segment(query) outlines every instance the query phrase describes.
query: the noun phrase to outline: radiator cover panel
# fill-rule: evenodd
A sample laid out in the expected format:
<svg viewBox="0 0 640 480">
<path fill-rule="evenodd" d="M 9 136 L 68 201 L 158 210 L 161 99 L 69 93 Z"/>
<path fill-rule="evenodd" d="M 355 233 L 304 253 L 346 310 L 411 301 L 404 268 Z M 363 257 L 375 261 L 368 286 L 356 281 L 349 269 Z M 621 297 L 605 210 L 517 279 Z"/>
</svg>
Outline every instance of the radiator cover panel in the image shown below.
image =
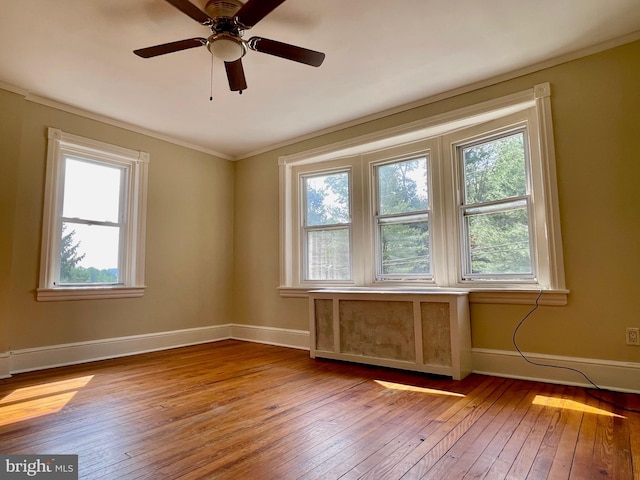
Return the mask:
<svg viewBox="0 0 640 480">
<path fill-rule="evenodd" d="M 459 380 L 471 372 L 470 358 L 471 346 L 468 301 L 468 294 L 459 292 L 441 293 L 356 292 L 345 290 L 322 290 L 310 292 L 309 303 L 312 357 L 337 359 L 445 375 Z"/>
</svg>

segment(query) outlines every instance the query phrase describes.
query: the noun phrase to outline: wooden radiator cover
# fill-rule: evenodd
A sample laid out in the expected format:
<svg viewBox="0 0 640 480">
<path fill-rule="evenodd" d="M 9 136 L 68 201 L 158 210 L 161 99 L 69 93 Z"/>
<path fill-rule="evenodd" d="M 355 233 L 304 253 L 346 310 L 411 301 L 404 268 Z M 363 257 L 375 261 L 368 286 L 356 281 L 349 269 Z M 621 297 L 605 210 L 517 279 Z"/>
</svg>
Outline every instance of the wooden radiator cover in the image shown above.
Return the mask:
<svg viewBox="0 0 640 480">
<path fill-rule="evenodd" d="M 461 380 L 471 372 L 471 345 L 468 294 L 463 292 L 439 293 L 406 293 L 378 291 L 320 290 L 309 292 L 309 307 L 311 342 L 311 357 L 329 358 L 444 375 Z"/>
</svg>

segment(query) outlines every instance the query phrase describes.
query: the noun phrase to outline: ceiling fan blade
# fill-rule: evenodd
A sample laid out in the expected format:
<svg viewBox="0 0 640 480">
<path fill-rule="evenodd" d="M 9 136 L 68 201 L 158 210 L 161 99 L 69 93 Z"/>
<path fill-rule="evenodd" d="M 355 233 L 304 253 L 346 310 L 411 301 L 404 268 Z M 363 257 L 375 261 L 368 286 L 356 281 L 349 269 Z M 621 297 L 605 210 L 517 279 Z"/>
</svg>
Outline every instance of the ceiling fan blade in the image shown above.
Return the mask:
<svg viewBox="0 0 640 480">
<path fill-rule="evenodd" d="M 149 58 L 161 55 L 175 52 L 205 45 L 207 40 L 203 38 L 190 38 L 192 39 L 187 39 L 149 47 L 136 50 L 133 53 L 143 58 Z"/>
<path fill-rule="evenodd" d="M 242 63 L 242 58 L 232 62 L 225 62 L 225 67 L 231 91 L 239 91 L 240 93 L 247 88 L 247 86 Z"/>
<path fill-rule="evenodd" d="M 247 28 L 251 28 L 286 0 L 249 0 L 237 13 L 235 18 L 241 25 Z"/>
<path fill-rule="evenodd" d="M 323 53 L 292 45 L 260 37 L 252 37 L 248 42 L 249 48 L 258 52 L 272 55 L 313 66 L 318 67 L 322 64 L 325 58 L 325 54 Z"/>
<path fill-rule="evenodd" d="M 169 3 L 196 21 L 202 24 L 208 25 L 212 23 L 212 19 L 204 12 L 187 0 L 165 0 Z"/>
</svg>

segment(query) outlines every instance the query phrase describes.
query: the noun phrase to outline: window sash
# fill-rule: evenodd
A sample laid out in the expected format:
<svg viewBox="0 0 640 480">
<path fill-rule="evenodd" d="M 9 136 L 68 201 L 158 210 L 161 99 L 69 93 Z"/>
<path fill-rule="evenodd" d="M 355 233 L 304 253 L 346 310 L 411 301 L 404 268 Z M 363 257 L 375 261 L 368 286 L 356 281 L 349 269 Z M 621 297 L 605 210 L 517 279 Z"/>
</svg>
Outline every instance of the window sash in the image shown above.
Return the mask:
<svg viewBox="0 0 640 480">
<path fill-rule="evenodd" d="M 305 281 L 320 282 L 347 282 L 351 281 L 353 277 L 352 270 L 353 261 L 352 260 L 352 230 L 350 225 L 336 225 L 334 226 L 310 227 L 304 228 L 303 240 L 304 242 L 304 259 L 303 266 L 304 268 L 303 277 Z M 342 270 L 346 269 L 346 275 L 339 276 L 337 275 L 326 275 L 325 278 L 314 278 L 313 273 L 319 269 L 326 269 L 328 272 L 335 265 L 312 265 L 312 253 L 311 248 L 313 243 L 310 238 L 313 234 L 332 233 L 340 233 L 346 231 L 347 239 L 346 265 L 338 265 L 338 269 Z M 320 260 L 328 258 L 326 256 L 322 256 Z M 337 255 L 333 255 L 334 260 Z"/>
<path fill-rule="evenodd" d="M 90 286 L 113 285 L 124 285 L 122 280 L 123 272 L 123 239 L 124 229 L 119 224 L 115 224 L 111 222 L 102 222 L 102 226 L 94 222 L 86 222 L 76 219 L 65 220 L 63 216 L 60 231 L 60 238 L 62 236 L 64 225 L 76 225 L 112 229 L 116 230 L 117 236 L 117 255 L 114 267 L 116 268 L 116 278 L 112 281 L 99 280 L 82 282 L 78 281 L 66 281 L 63 277 L 63 268 L 62 261 L 60 261 L 56 275 L 56 279 L 53 283 L 57 286 Z M 86 275 L 90 274 L 92 267 L 101 272 L 105 270 L 94 266 L 90 266 L 86 268 Z M 94 253 L 92 249 L 81 253 L 91 254 Z M 62 255 L 62 251 L 60 251 L 60 258 Z"/>
<path fill-rule="evenodd" d="M 431 280 L 433 277 L 432 273 L 431 246 L 431 228 L 430 217 L 428 213 L 423 213 L 411 216 L 404 215 L 391 218 L 378 218 L 376 232 L 376 281 L 392 281 L 405 280 L 409 281 L 424 280 Z M 384 255 L 384 231 L 385 227 L 394 226 L 409 226 L 423 223 L 426 225 L 427 242 L 424 246 L 426 249 L 426 254 L 423 259 L 427 267 L 423 272 L 412 272 L 392 273 L 385 270 L 385 265 L 389 265 L 389 261 L 385 262 Z M 397 266 L 397 261 L 409 265 L 412 261 L 419 263 L 419 257 L 402 257 L 395 260 Z"/>
<path fill-rule="evenodd" d="M 372 191 L 373 201 L 376 207 L 372 220 L 374 227 L 374 237 L 375 251 L 374 255 L 375 267 L 375 282 L 391 282 L 406 281 L 410 282 L 423 281 L 429 281 L 433 280 L 432 267 L 432 224 L 431 219 L 432 215 L 430 207 L 433 195 L 431 188 L 431 151 L 424 151 L 419 153 L 410 153 L 406 155 L 399 155 L 395 158 L 371 162 L 373 190 Z M 382 197 L 381 176 L 381 169 L 393 165 L 421 160 L 425 161 L 425 185 L 416 185 L 420 189 L 426 189 L 426 209 L 408 209 L 404 211 L 395 213 L 382 213 L 385 202 Z M 384 233 L 385 227 L 398 226 L 410 226 L 424 222 L 426 229 L 427 241 L 425 246 L 426 252 L 424 259 L 426 266 L 425 272 L 390 272 L 384 267 L 389 267 L 389 261 L 385 259 L 385 237 Z M 408 257 L 402 258 L 401 256 L 393 261 L 409 266 L 412 261 L 419 265 L 418 257 Z"/>
<path fill-rule="evenodd" d="M 110 163 L 89 158 L 86 156 L 72 155 L 74 156 L 64 155 L 65 173 L 62 177 L 66 179 L 66 168 L 68 160 L 72 160 L 119 171 L 119 185 L 117 199 L 118 204 L 117 221 L 108 221 L 98 220 L 98 216 L 90 215 L 78 217 L 71 217 L 62 215 L 60 219 L 60 230 L 63 224 L 73 224 L 102 227 L 117 227 L 118 233 L 117 260 L 115 266 L 117 269 L 117 278 L 115 282 L 92 282 L 78 283 L 62 282 L 60 278 L 60 271 L 57 272 L 57 285 L 85 285 L 89 286 L 108 285 L 123 285 L 125 249 L 125 240 L 128 235 L 128 230 L 127 213 L 130 209 L 128 203 L 127 186 L 130 175 L 130 167 Z M 64 193 L 57 211 L 64 212 L 65 208 Z M 67 190 L 66 180 L 62 187 L 63 192 Z"/>
<path fill-rule="evenodd" d="M 430 170 L 429 165 L 429 155 L 426 154 L 417 156 L 413 155 L 400 157 L 399 159 L 373 164 L 374 179 L 376 196 L 376 216 L 381 217 L 389 217 L 397 215 L 410 215 L 428 210 L 431 199 L 431 193 L 429 187 L 429 174 Z M 423 186 L 426 190 L 425 204 L 427 208 L 421 209 L 408 209 L 401 212 L 387 213 L 383 213 L 385 202 L 383 198 L 381 183 L 381 170 L 388 167 L 419 160 L 423 160 L 425 164 L 425 184 Z"/>
<path fill-rule="evenodd" d="M 462 193 L 461 203 L 467 205 L 489 203 L 493 201 L 500 201 L 506 198 L 514 198 L 519 195 L 512 195 L 501 198 L 495 198 L 491 200 L 471 202 L 467 200 L 469 193 L 467 189 L 467 175 L 465 159 L 465 151 L 483 145 L 488 144 L 519 135 L 523 137 L 524 171 L 525 177 L 523 186 L 525 190 L 523 194 L 529 194 L 531 190 L 531 183 L 530 179 L 531 175 L 530 163 L 528 151 L 529 137 L 526 127 L 521 127 L 514 129 L 508 129 L 497 134 L 483 135 L 471 142 L 457 146 L 457 152 L 460 169 L 462 173 L 460 186 Z"/>
<path fill-rule="evenodd" d="M 300 184 L 301 228 L 302 258 L 301 273 L 302 281 L 309 282 L 339 282 L 351 282 L 353 278 L 352 217 L 352 174 L 351 169 L 344 169 L 307 172 L 300 175 Z M 308 181 L 315 178 L 346 174 L 347 180 L 347 214 L 348 222 L 330 223 L 324 223 L 310 222 L 308 216 Z M 342 270 L 346 268 L 348 274 L 337 277 L 333 275 L 326 275 L 335 278 L 314 278 L 313 272 L 324 267 L 311 265 L 312 257 L 312 243 L 310 239 L 313 233 L 347 232 L 347 240 L 346 265 L 340 265 L 338 269 Z"/>
<path fill-rule="evenodd" d="M 62 185 L 58 208 L 62 216 L 68 218 L 82 218 L 86 220 L 105 221 L 122 223 L 127 209 L 126 203 L 127 199 L 125 195 L 129 172 L 129 167 L 98 160 L 92 158 L 88 155 L 73 155 L 63 154 L 61 181 Z M 108 174 L 118 173 L 118 188 L 117 195 L 109 200 L 117 201 L 117 212 L 110 211 L 102 213 L 103 217 L 99 217 L 95 209 L 85 209 L 92 206 L 89 202 L 84 202 L 80 209 L 77 205 L 78 199 L 78 193 L 88 195 L 100 194 L 111 194 L 112 192 L 101 192 L 97 186 L 92 189 L 90 194 L 86 191 L 78 191 L 77 178 L 69 178 L 70 162 L 76 165 L 75 169 L 89 167 L 93 182 L 90 186 L 102 181 L 102 186 L 107 185 L 113 187 L 113 183 L 109 183 Z M 68 215 L 65 213 L 79 213 L 83 215 Z M 68 197 L 67 195 L 69 188 L 72 194 Z M 67 205 L 67 199 L 72 203 Z M 105 174 L 107 177 L 105 182 Z"/>
<path fill-rule="evenodd" d="M 462 249 L 463 267 L 462 278 L 467 281 L 480 280 L 507 280 L 530 281 L 535 278 L 534 248 L 532 230 L 531 203 L 529 197 L 524 197 L 518 200 L 509 199 L 502 202 L 493 202 L 483 206 L 461 207 L 462 229 Z M 526 243 L 527 253 L 530 268 L 527 272 L 491 273 L 484 273 L 474 272 L 473 265 L 474 249 L 471 245 L 471 234 L 469 225 L 472 219 L 490 215 L 516 212 L 524 210 L 527 220 L 527 239 Z M 498 253 L 515 245 L 514 243 L 504 243 L 506 244 L 488 245 L 481 248 L 490 249 L 498 249 Z"/>
<path fill-rule="evenodd" d="M 535 235 L 533 222 L 532 173 L 530 155 L 530 135 L 526 126 L 519 126 L 515 128 L 504 128 L 496 133 L 480 135 L 470 141 L 455 144 L 455 149 L 457 160 L 460 197 L 458 208 L 458 217 L 460 225 L 460 236 L 461 282 L 486 281 L 511 282 L 529 282 L 536 281 Z M 467 202 L 467 187 L 466 168 L 464 152 L 468 149 L 481 145 L 507 138 L 516 135 L 523 135 L 524 183 L 525 195 L 511 196 L 484 202 Z M 486 217 L 490 215 L 506 214 L 524 209 L 526 215 L 527 249 L 526 255 L 530 267 L 527 272 L 474 272 L 474 249 L 471 244 L 470 222 L 475 218 Z M 494 253 L 499 257 L 500 248 L 508 250 L 508 246 L 513 244 L 503 244 L 499 245 L 489 245 L 483 248 L 494 249 Z M 504 263 L 509 260 L 503 258 Z"/>
<path fill-rule="evenodd" d="M 56 227 L 59 234 L 58 238 L 62 238 L 63 225 L 70 224 L 103 227 L 114 227 L 118 229 L 117 261 L 115 266 L 118 270 L 116 282 L 65 282 L 62 278 L 62 261 L 57 262 L 55 270 L 53 284 L 57 286 L 79 286 L 124 285 L 127 279 L 124 267 L 125 251 L 125 240 L 128 235 L 126 217 L 129 210 L 127 188 L 130 167 L 93 159 L 88 155 L 71 155 L 63 154 L 60 178 L 61 183 L 60 188 L 61 193 L 57 199 L 56 209 L 60 214 Z M 61 214 L 65 209 L 65 193 L 67 189 L 67 183 L 66 168 L 69 160 L 80 162 L 100 167 L 120 170 L 120 178 L 117 198 L 118 204 L 117 222 L 97 220 L 96 217 L 89 216 L 83 217 L 68 217 Z M 60 259 L 62 254 L 62 243 L 54 254 Z"/>
<path fill-rule="evenodd" d="M 320 226 L 320 227 L 332 225 L 348 225 L 351 221 L 352 216 L 351 199 L 351 174 L 349 170 L 341 170 L 339 171 L 319 172 L 311 174 L 306 174 L 301 176 L 302 191 L 302 201 L 303 225 L 308 226 Z M 349 221 L 345 222 L 325 223 L 313 222 L 308 218 L 309 206 L 307 202 L 309 189 L 308 185 L 311 180 L 323 177 L 327 177 L 341 175 L 346 175 L 347 181 L 348 196 L 347 201 L 347 217 Z"/>
</svg>

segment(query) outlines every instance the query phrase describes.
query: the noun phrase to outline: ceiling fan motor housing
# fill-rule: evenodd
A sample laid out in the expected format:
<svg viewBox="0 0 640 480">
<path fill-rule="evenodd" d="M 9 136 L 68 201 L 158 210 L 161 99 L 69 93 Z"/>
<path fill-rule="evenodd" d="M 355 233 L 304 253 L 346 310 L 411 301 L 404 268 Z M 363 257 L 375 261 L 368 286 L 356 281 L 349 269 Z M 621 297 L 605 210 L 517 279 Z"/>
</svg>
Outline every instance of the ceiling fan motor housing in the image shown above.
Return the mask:
<svg viewBox="0 0 640 480">
<path fill-rule="evenodd" d="M 238 0 L 209 0 L 206 4 L 205 8 L 205 12 L 213 19 L 221 17 L 233 18 L 238 11 L 244 4 L 244 3 Z"/>
<path fill-rule="evenodd" d="M 212 35 L 207 39 L 207 47 L 212 54 L 218 58 L 226 62 L 231 62 L 243 57 L 247 51 L 247 45 L 242 39 L 243 31 L 233 20 L 237 12 L 244 4 L 238 0 L 209 0 L 205 7 L 206 12 L 212 20 L 210 27 L 212 31 Z"/>
</svg>

